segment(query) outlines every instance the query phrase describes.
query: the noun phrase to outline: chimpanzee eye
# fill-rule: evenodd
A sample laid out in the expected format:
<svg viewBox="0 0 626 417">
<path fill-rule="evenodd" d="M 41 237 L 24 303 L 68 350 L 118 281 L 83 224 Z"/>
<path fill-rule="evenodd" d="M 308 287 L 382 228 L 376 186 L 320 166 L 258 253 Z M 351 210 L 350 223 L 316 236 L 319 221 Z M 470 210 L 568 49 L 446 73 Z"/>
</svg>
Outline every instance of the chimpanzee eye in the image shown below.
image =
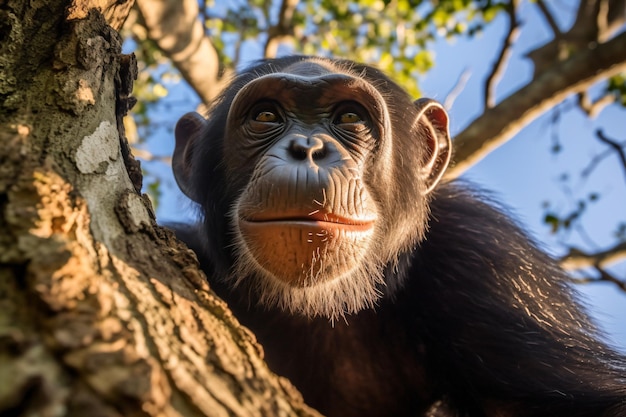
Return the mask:
<svg viewBox="0 0 626 417">
<path fill-rule="evenodd" d="M 277 122 L 278 120 L 278 116 L 274 113 L 270 111 L 261 111 L 255 116 L 254 120 L 260 122 Z"/>
<path fill-rule="evenodd" d="M 360 116 L 356 113 L 352 112 L 348 112 L 341 114 L 337 119 L 337 123 L 344 124 L 354 123 L 358 123 L 363 121 Z"/>
<path fill-rule="evenodd" d="M 342 129 L 347 129 L 352 131 L 355 129 L 361 129 L 367 126 L 370 120 L 367 111 L 359 102 L 347 101 L 339 104 L 335 110 L 332 123 Z"/>
</svg>

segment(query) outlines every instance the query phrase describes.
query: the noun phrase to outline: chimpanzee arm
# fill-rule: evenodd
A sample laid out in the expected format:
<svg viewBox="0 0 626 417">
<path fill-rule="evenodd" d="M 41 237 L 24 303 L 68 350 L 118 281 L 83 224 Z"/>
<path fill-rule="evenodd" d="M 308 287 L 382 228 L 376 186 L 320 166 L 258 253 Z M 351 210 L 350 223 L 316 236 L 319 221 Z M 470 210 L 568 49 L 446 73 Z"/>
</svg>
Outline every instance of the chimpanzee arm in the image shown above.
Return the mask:
<svg viewBox="0 0 626 417">
<path fill-rule="evenodd" d="M 432 219 L 427 237 L 418 251 L 405 294 L 413 298 L 404 301 L 419 310 L 419 330 L 429 351 L 430 373 L 439 379 L 459 407 L 468 407 L 467 412 L 472 416 L 472 405 L 484 410 L 497 409 L 509 410 L 515 416 L 626 416 L 626 372 L 623 359 L 605 344 L 602 336 L 580 306 L 576 292 L 570 287 L 567 277 L 552 259 L 536 248 L 523 232 L 491 204 L 486 203 L 489 199 L 465 185 L 459 186 L 443 185 L 431 203 Z"/>
</svg>

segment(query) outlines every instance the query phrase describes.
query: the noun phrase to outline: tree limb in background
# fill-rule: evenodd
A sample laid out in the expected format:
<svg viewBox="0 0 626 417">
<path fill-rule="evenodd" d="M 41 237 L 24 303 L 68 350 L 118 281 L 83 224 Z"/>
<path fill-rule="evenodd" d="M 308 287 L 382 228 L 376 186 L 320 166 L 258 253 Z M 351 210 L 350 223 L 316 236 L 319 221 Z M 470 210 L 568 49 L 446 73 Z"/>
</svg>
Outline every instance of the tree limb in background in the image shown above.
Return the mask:
<svg viewBox="0 0 626 417">
<path fill-rule="evenodd" d="M 560 37 L 561 31 L 552 14 L 543 0 L 537 0 L 536 3 L 550 27 L 555 37 Z"/>
<path fill-rule="evenodd" d="M 219 58 L 214 46 L 205 34 L 202 23 L 198 18 L 199 14 L 198 0 L 137 0 L 136 5 L 149 36 L 168 57 L 205 104 L 210 103 L 222 89 L 223 78 L 220 73 Z"/>
<path fill-rule="evenodd" d="M 471 76 L 471 71 L 466 68 L 462 72 L 454 86 L 446 96 L 443 104 L 446 109 L 449 110 L 451 109 L 456 99 L 464 89 Z"/>
<path fill-rule="evenodd" d="M 534 77 L 531 82 L 514 93 L 492 108 L 487 110 L 460 133 L 455 140 L 455 165 L 448 170 L 448 177 L 457 177 L 492 151 L 509 140 L 523 128 L 542 114 L 562 101 L 570 95 L 586 90 L 595 83 L 626 70 L 626 31 L 605 43 L 597 45 L 595 49 L 585 49 L 578 52 L 565 61 L 559 62 Z"/>
<path fill-rule="evenodd" d="M 568 253 L 559 260 L 562 267 L 568 270 L 577 270 L 590 267 L 604 268 L 625 258 L 626 256 L 626 242 L 622 242 L 608 249 L 592 253 L 585 252 L 576 248 L 571 248 Z"/>
<path fill-rule="evenodd" d="M 264 56 L 267 58 L 271 58 L 276 57 L 277 51 L 280 44 L 293 36 L 293 17 L 297 6 L 299 2 L 298 0 L 283 0 L 281 5 L 277 23 L 269 27 L 268 36 L 264 49 Z"/>
<path fill-rule="evenodd" d="M 490 73 L 485 84 L 485 109 L 493 108 L 496 102 L 495 95 L 495 89 L 503 75 L 507 67 L 509 59 L 512 53 L 512 48 L 520 33 L 520 23 L 517 18 L 517 11 L 519 0 L 511 0 L 511 3 L 507 5 L 507 14 L 509 18 L 509 30 L 505 38 L 497 60 Z"/>
<path fill-rule="evenodd" d="M 597 129 L 596 134 L 597 138 L 602 142 L 610 146 L 615 153 L 617 153 L 619 159 L 622 165 L 626 177 L 626 155 L 624 150 L 624 146 L 616 141 L 610 139 L 603 133 L 602 129 Z"/>
<path fill-rule="evenodd" d="M 577 12 L 576 18 L 569 31 L 560 33 L 551 41 L 527 54 L 534 64 L 535 70 L 535 75 L 543 73 L 558 62 L 566 60 L 581 51 L 590 48 L 599 43 L 603 43 L 610 39 L 626 22 L 623 9 L 626 9 L 626 0 L 581 0 Z M 538 3 L 540 8 L 543 3 Z M 549 15 L 545 15 L 547 20 Z"/>
<path fill-rule="evenodd" d="M 582 92 L 578 94 L 578 105 L 590 118 L 594 118 L 607 106 L 614 103 L 617 99 L 614 93 L 609 93 L 605 95 L 594 101 L 590 99 L 588 92 Z"/>
<path fill-rule="evenodd" d="M 626 282 L 619 279 L 604 269 L 600 268 L 594 268 L 598 275 L 597 277 L 587 276 L 580 278 L 573 278 L 574 282 L 582 284 L 602 282 L 609 282 L 614 284 L 621 290 L 626 292 Z"/>
<path fill-rule="evenodd" d="M 608 149 L 594 156 L 584 169 L 582 170 L 580 174 L 582 178 L 586 178 L 590 176 L 597 166 L 605 159 L 612 155 L 612 149 Z M 621 144 L 621 146 L 626 146 L 626 144 Z"/>
<path fill-rule="evenodd" d="M 580 270 L 586 268 L 593 267 L 597 269 L 600 277 L 586 277 L 578 281 L 584 282 L 609 281 L 618 284 L 619 288 L 626 290 L 626 282 L 614 278 L 603 269 L 611 264 L 617 263 L 626 259 L 626 242 L 621 242 L 610 248 L 605 250 L 593 252 L 586 252 L 574 247 L 570 247 L 568 253 L 560 259 L 560 263 L 563 268 L 570 270 Z M 601 129 L 596 130 L 596 137 L 602 142 L 608 145 L 609 149 L 595 156 L 586 168 L 581 173 L 583 178 L 588 177 L 601 161 L 616 153 L 626 176 L 626 143 L 620 143 L 607 137 Z"/>
</svg>

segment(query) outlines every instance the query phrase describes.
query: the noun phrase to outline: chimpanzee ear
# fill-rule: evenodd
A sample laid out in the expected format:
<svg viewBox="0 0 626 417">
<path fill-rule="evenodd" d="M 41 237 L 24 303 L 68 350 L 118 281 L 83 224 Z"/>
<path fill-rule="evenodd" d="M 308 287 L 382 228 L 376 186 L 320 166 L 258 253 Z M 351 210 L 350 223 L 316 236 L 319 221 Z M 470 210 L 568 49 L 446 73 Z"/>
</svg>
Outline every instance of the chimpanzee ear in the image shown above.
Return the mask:
<svg viewBox="0 0 626 417">
<path fill-rule="evenodd" d="M 431 192 L 441 179 L 449 163 L 451 156 L 451 142 L 449 131 L 448 115 L 442 105 L 431 99 L 422 98 L 414 102 L 418 110 L 419 133 L 426 136 L 419 140 L 426 140 L 427 148 L 427 152 L 424 164 L 422 168 L 424 180 L 426 185 L 426 193 Z"/>
<path fill-rule="evenodd" d="M 194 142 L 201 139 L 208 123 L 201 115 L 195 112 L 191 112 L 184 115 L 176 124 L 175 133 L 176 144 L 172 159 L 172 166 L 175 178 L 178 185 L 185 195 L 194 201 L 199 202 L 192 185 L 191 174 L 193 172 L 192 161 Z"/>
</svg>

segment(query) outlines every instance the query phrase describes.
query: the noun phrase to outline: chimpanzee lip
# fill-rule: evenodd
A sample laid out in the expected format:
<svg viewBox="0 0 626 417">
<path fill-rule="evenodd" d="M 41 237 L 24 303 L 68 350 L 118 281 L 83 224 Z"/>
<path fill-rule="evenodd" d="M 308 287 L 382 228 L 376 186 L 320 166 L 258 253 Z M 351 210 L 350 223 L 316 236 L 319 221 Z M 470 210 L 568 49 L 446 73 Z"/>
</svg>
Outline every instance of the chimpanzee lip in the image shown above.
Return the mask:
<svg viewBox="0 0 626 417">
<path fill-rule="evenodd" d="M 271 225 L 275 226 L 279 224 L 292 225 L 301 225 L 307 227 L 334 228 L 348 229 L 356 231 L 361 230 L 366 231 L 373 227 L 375 219 L 363 219 L 338 215 L 333 213 L 318 211 L 306 214 L 296 213 L 273 213 L 253 215 L 242 219 L 244 222 L 261 226 L 264 225 L 270 226 Z"/>
<path fill-rule="evenodd" d="M 283 214 L 279 213 L 263 214 L 250 216 L 243 219 L 245 221 L 254 223 L 275 222 L 312 222 L 333 223 L 347 225 L 365 225 L 373 223 L 375 219 L 363 219 L 343 216 L 332 213 L 318 211 L 306 214 L 292 213 L 287 213 Z"/>
</svg>

